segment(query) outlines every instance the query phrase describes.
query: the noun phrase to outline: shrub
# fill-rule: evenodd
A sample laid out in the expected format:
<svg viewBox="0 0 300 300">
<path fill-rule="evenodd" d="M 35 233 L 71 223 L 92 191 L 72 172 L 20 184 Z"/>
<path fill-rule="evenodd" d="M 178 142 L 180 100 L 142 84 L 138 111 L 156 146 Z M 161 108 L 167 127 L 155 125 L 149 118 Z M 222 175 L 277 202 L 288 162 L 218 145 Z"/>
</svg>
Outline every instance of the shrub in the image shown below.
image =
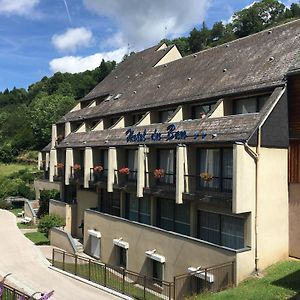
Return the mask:
<svg viewBox="0 0 300 300">
<path fill-rule="evenodd" d="M 60 198 L 60 192 L 56 190 L 42 190 L 40 194 L 39 207 L 38 214 L 37 212 L 37 217 L 40 218 L 49 213 L 49 200 L 52 199 L 59 200 Z"/>
<path fill-rule="evenodd" d="M 1 200 L 0 198 L 0 209 L 6 209 L 8 210 L 12 208 L 12 204 L 4 200 Z"/>
<path fill-rule="evenodd" d="M 48 237 L 49 232 L 51 228 L 65 226 L 65 221 L 60 216 L 53 214 L 48 214 L 50 215 L 46 215 L 41 218 L 38 225 L 38 231 L 45 234 Z"/>
</svg>

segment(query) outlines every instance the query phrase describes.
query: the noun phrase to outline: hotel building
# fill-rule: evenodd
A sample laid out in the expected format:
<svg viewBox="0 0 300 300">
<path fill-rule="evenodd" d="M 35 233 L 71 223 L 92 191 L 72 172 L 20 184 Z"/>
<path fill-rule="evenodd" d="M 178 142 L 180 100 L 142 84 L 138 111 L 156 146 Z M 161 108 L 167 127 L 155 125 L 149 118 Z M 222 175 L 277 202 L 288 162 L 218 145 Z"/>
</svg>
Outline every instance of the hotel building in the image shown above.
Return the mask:
<svg viewBox="0 0 300 300">
<path fill-rule="evenodd" d="M 295 21 L 188 56 L 182 57 L 176 46 L 158 45 L 130 56 L 115 69 L 58 122 L 52 126 L 52 142 L 42 150 L 40 161 L 44 159 L 50 182 L 60 182 L 61 201 L 50 201 L 50 211 L 61 215 L 66 221 L 65 229 L 74 237 L 83 238 L 84 251 L 108 264 L 120 266 L 162 280 L 172 281 L 173 277 L 200 266 L 204 267 L 235 261 L 235 281 L 239 282 L 256 270 L 261 270 L 290 254 L 289 235 L 295 256 L 300 255 L 299 228 L 295 229 L 300 208 L 299 194 L 300 169 L 298 165 L 300 129 L 299 122 L 300 98 L 300 21 Z M 292 184 L 292 208 L 289 233 L 289 179 Z M 79 227 L 84 222 L 84 235 Z"/>
</svg>

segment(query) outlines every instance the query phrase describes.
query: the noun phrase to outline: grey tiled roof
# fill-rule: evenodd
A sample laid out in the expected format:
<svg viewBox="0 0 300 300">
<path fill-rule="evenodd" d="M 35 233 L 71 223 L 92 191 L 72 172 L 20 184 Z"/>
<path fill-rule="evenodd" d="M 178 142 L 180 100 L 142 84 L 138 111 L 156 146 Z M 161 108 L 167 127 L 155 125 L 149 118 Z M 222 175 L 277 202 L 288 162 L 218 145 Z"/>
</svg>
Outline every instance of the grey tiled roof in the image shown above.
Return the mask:
<svg viewBox="0 0 300 300">
<path fill-rule="evenodd" d="M 49 144 L 44 147 L 41 151 L 42 152 L 50 152 L 51 148 L 51 141 Z"/>
<path fill-rule="evenodd" d="M 146 126 L 134 127 L 131 128 L 135 133 L 147 131 L 145 144 L 168 144 L 177 143 L 181 141 L 185 143 L 199 143 L 244 141 L 251 135 L 260 118 L 260 113 L 252 113 L 254 114 L 241 115 L 237 115 L 218 118 L 195 120 L 191 120 L 173 123 L 176 127 L 176 131 L 186 131 L 187 137 L 181 140 L 173 140 L 167 141 L 167 128 L 170 123 L 158 124 L 154 124 Z M 143 142 L 127 142 L 126 137 L 126 132 L 129 128 L 124 128 L 120 129 L 109 129 L 101 131 L 97 131 L 84 133 L 72 133 L 61 142 L 57 147 L 58 148 L 74 147 L 101 146 L 107 147 L 117 145 L 134 145 L 143 144 Z M 155 129 L 163 135 L 160 141 L 153 141 L 150 136 L 154 133 Z"/>
<path fill-rule="evenodd" d="M 84 99 L 92 99 L 107 94 L 123 94 L 118 100 L 103 102 L 95 107 L 85 109 L 67 114 L 61 121 L 72 120 L 82 120 L 86 118 L 101 117 L 114 114 L 122 114 L 129 111 L 145 110 L 166 105 L 177 105 L 184 102 L 218 97 L 282 85 L 285 81 L 285 76 L 291 68 L 294 72 L 299 67 L 300 55 L 300 19 L 238 40 L 191 55 L 167 64 L 153 68 L 153 64 L 158 61 L 162 51 L 155 51 L 154 47 L 132 56 L 122 64 L 103 81 L 96 86 Z"/>
</svg>

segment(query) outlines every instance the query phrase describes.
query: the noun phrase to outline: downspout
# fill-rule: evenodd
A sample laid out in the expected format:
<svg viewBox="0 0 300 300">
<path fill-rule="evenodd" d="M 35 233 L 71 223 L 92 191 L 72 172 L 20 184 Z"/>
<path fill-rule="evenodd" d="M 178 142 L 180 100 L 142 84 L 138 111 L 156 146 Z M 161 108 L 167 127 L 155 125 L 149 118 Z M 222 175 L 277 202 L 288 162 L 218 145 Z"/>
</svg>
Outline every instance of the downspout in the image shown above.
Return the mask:
<svg viewBox="0 0 300 300">
<path fill-rule="evenodd" d="M 258 182 L 259 167 L 259 163 L 261 144 L 261 129 L 265 122 L 276 105 L 279 101 L 286 90 L 286 84 L 280 93 L 277 97 L 268 113 L 264 118 L 260 124 L 257 129 L 257 142 L 256 151 L 253 151 L 248 144 L 248 142 L 251 137 L 244 143 L 244 147 L 250 156 L 254 159 L 255 163 L 255 271 L 257 272 L 259 271 L 258 264 L 259 259 L 258 252 L 258 199 L 259 195 Z"/>
<path fill-rule="evenodd" d="M 247 141 L 244 145 L 245 149 L 254 160 L 255 162 L 255 271 L 258 272 L 258 263 L 259 259 L 258 254 L 258 190 L 259 192 L 258 185 L 258 180 L 259 166 L 259 162 L 261 143 L 261 126 L 259 126 L 257 132 L 258 139 L 256 149 L 256 151 L 253 151 L 250 147 Z"/>
</svg>

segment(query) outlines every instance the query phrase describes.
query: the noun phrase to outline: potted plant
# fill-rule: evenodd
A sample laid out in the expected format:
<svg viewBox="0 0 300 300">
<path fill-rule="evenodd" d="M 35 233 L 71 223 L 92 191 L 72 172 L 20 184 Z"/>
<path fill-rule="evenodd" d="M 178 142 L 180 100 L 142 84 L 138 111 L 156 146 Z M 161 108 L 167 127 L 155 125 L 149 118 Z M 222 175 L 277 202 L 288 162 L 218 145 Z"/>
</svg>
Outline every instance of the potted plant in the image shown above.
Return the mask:
<svg viewBox="0 0 300 300">
<path fill-rule="evenodd" d="M 101 173 L 103 171 L 103 167 L 100 165 L 95 165 L 93 168 L 94 173 Z"/>
<path fill-rule="evenodd" d="M 153 173 L 155 178 L 158 179 L 163 178 L 165 175 L 165 170 L 163 169 L 158 168 L 154 170 Z"/>
<path fill-rule="evenodd" d="M 56 175 L 59 177 L 62 177 L 63 175 L 64 168 L 64 164 L 63 163 L 59 163 L 56 165 L 57 173 Z"/>
<path fill-rule="evenodd" d="M 103 170 L 104 170 L 102 166 L 100 165 L 95 165 L 93 168 L 94 181 L 100 181 L 100 179 L 102 175 Z"/>
<path fill-rule="evenodd" d="M 75 165 L 74 163 L 73 170 L 73 174 L 75 179 L 79 179 L 81 176 L 81 165 L 77 163 Z"/>
<path fill-rule="evenodd" d="M 123 167 L 119 169 L 119 173 L 122 174 L 128 175 L 130 171 L 128 167 Z"/>
<path fill-rule="evenodd" d="M 200 175 L 201 179 L 205 181 L 205 182 L 209 182 L 213 179 L 213 175 L 212 175 L 207 172 L 202 172 L 204 173 L 200 173 Z"/>
</svg>

